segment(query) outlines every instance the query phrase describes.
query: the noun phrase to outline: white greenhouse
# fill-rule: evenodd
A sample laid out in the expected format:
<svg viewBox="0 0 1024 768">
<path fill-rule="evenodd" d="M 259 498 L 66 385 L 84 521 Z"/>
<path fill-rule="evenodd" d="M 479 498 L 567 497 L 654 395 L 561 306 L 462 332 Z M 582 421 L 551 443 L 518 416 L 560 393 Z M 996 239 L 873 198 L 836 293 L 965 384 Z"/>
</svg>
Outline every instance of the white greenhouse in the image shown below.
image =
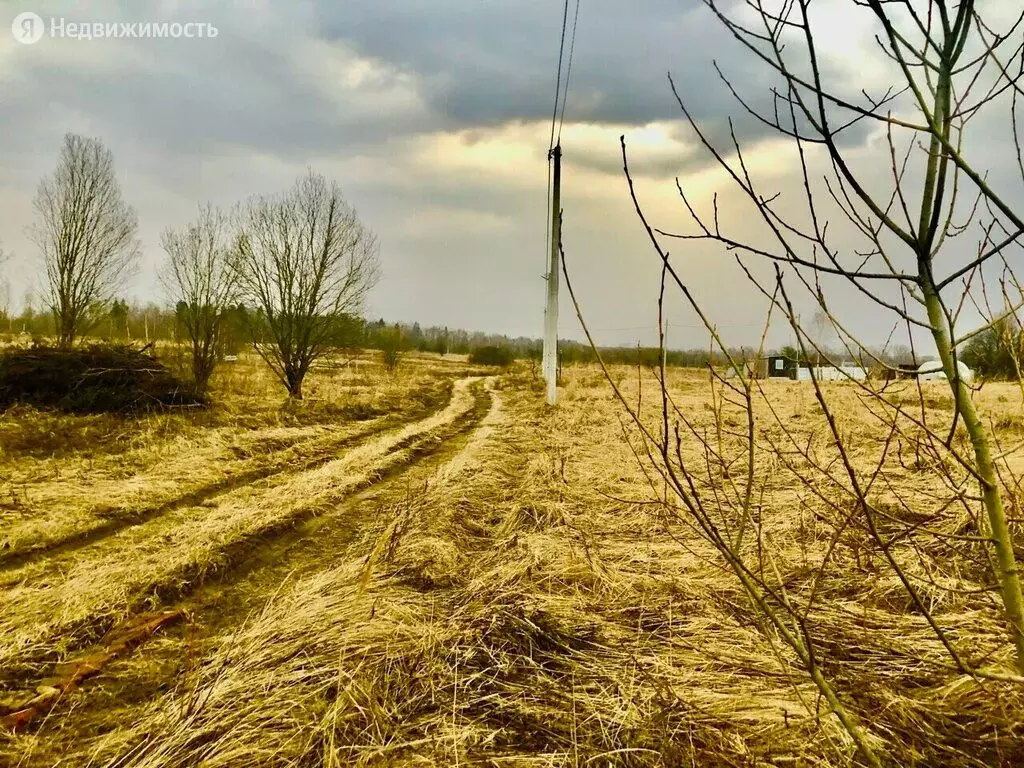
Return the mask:
<svg viewBox="0 0 1024 768">
<path fill-rule="evenodd" d="M 867 379 L 867 371 L 862 367 L 850 364 L 845 364 L 838 367 L 829 365 L 816 366 L 813 371 L 814 377 L 820 381 L 863 381 Z M 811 381 L 811 368 L 801 367 L 797 369 L 797 381 Z"/>
<path fill-rule="evenodd" d="M 918 369 L 917 374 L 917 378 L 924 381 L 939 380 L 946 380 L 946 375 L 942 368 L 941 361 L 930 361 L 922 364 Z M 973 371 L 965 364 L 961 361 L 957 360 L 957 366 L 961 379 L 969 384 L 973 382 Z"/>
</svg>

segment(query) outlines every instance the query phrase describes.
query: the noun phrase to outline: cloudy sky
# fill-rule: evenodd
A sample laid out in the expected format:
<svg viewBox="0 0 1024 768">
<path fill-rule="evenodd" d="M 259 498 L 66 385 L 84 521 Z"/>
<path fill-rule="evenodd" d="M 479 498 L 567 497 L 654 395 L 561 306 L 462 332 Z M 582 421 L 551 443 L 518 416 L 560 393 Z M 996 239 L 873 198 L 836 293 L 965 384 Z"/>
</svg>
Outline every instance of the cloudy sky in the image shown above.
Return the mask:
<svg viewBox="0 0 1024 768">
<path fill-rule="evenodd" d="M 541 334 L 544 292 L 547 155 L 562 11 L 557 0 L 275 0 L 114 2 L 110 0 L 4 0 L 0 44 L 0 164 L 0 242 L 15 256 L 4 268 L 14 306 L 38 280 L 38 258 L 24 231 L 33 218 L 32 200 L 40 178 L 53 170 L 65 131 L 100 137 L 113 152 L 125 197 L 138 211 L 144 256 L 127 294 L 142 300 L 163 300 L 155 277 L 162 229 L 186 223 L 203 201 L 228 206 L 250 195 L 285 190 L 308 166 L 334 179 L 380 239 L 382 275 L 366 310 L 373 317 L 532 336 Z M 792 148 L 747 116 L 716 78 L 715 60 L 753 104 L 767 106 L 771 78 L 697 0 L 582 0 L 562 137 L 564 242 L 575 286 L 600 343 L 653 341 L 659 265 L 632 207 L 619 160 L 619 134 L 626 134 L 641 200 L 655 224 L 668 230 L 688 227 L 674 181 L 705 211 L 717 191 L 722 219 L 737 235 L 761 236 L 740 198 L 688 130 L 665 76 L 671 71 L 681 95 L 708 135 L 725 139 L 730 115 L 747 148 L 747 161 L 767 194 L 782 192 L 787 210 L 799 211 L 801 181 Z M 670 243 L 681 276 L 731 342 L 757 343 L 765 308 L 729 254 L 709 243 Z M 870 23 L 849 14 L 844 0 L 821 0 L 816 5 L 826 74 L 844 92 L 884 88 L 893 76 L 872 48 Z M 24 46 L 6 31 L 11 19 L 25 10 L 70 22 L 206 22 L 219 28 L 215 39 L 44 39 Z M 1015 205 L 1024 202 L 1004 110 L 974 129 L 980 161 Z M 851 289 L 838 287 L 832 301 L 858 331 L 881 341 L 891 324 Z M 853 131 L 846 140 L 853 163 L 882 182 L 888 160 L 876 129 Z M 675 297 L 669 311 L 673 346 L 707 346 L 693 314 Z M 568 297 L 562 295 L 561 335 L 582 337 Z M 1008 18 L 1015 0 L 992 1 L 996 17 Z M 782 344 L 789 334 L 776 327 L 770 339 Z"/>
</svg>

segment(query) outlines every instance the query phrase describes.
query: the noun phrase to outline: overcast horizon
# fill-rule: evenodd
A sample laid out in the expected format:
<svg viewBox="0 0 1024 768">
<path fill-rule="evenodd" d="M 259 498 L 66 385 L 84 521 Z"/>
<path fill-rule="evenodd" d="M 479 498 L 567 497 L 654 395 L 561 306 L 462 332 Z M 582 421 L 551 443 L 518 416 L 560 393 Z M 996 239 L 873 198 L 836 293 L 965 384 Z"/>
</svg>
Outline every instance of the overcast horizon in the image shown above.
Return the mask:
<svg viewBox="0 0 1024 768">
<path fill-rule="evenodd" d="M 342 5 L 325 2 L 139 2 L 128 12 L 115 2 L 16 2 L 6 3 L 0 42 L 3 124 L 0 242 L 15 258 L 4 267 L 16 307 L 40 270 L 34 247 L 25 235 L 38 182 L 54 170 L 65 132 L 97 137 L 112 151 L 126 201 L 138 211 L 143 259 L 124 297 L 144 302 L 165 300 L 156 280 L 162 230 L 189 222 L 202 202 L 228 207 L 252 195 L 284 191 L 309 167 L 333 180 L 380 239 L 381 279 L 368 300 L 367 317 L 538 338 L 543 324 L 548 144 L 562 14 L 561 2 L 386 2 Z M 668 84 L 667 71 L 699 123 L 717 140 L 726 139 L 731 116 L 749 162 L 767 193 L 784 192 L 798 209 L 802 182 L 791 145 L 745 114 L 714 73 L 715 60 L 754 104 L 766 107 L 771 79 L 697 0 L 652 0 L 640 6 L 583 0 L 561 141 L 563 152 L 563 241 L 572 280 L 598 344 L 655 344 L 659 262 L 633 209 L 621 167 L 619 136 L 625 134 L 639 196 L 653 224 L 671 230 L 687 226 L 675 178 L 703 211 L 717 191 L 724 222 L 756 239 L 758 231 L 735 204 L 738 194 L 695 141 Z M 679 272 L 730 344 L 758 344 L 767 304 L 724 250 L 714 244 L 669 242 Z M 837 0 L 817 4 L 819 38 L 829 76 L 854 93 L 862 88 L 884 89 L 890 77 L 865 26 Z M 10 20 L 25 10 L 71 22 L 198 22 L 217 27 L 215 39 L 44 39 L 20 45 L 9 32 Z M 977 123 L 969 145 L 996 188 L 1021 209 L 1024 191 L 1005 155 L 1013 149 L 1005 118 Z M 850 286 L 828 285 L 836 312 L 870 344 L 882 344 L 892 326 Z M 707 346 L 694 314 L 674 295 L 668 314 L 673 349 Z M 853 131 L 847 139 L 851 159 L 887 171 L 877 129 Z M 566 290 L 561 293 L 559 336 L 584 339 Z M 769 346 L 787 344 L 793 333 L 775 323 Z M 1010 0 L 989 6 L 996 16 L 1013 11 Z"/>
</svg>

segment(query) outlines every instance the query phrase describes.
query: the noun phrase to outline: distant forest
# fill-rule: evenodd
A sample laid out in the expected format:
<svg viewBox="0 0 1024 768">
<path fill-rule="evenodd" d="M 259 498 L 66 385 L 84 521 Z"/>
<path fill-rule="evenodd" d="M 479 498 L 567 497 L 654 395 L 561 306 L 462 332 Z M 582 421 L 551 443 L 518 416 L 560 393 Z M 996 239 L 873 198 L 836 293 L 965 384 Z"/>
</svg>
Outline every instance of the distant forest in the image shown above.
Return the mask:
<svg viewBox="0 0 1024 768">
<path fill-rule="evenodd" d="M 540 361 L 543 343 L 539 338 L 517 337 L 436 326 L 421 327 L 419 323 L 389 323 L 383 319 L 367 320 L 348 318 L 344 326 L 338 329 L 336 344 L 339 349 L 381 349 L 394 345 L 396 337 L 403 349 L 442 354 L 467 354 L 482 347 L 499 347 L 509 350 L 516 359 Z M 152 303 L 144 305 L 118 300 L 84 336 L 96 341 L 139 342 L 162 341 L 167 342 L 188 341 L 181 319 L 184 307 L 173 308 Z M 11 342 L 19 336 L 41 341 L 55 334 L 55 322 L 51 312 L 37 310 L 29 300 L 21 314 L 10 314 L 0 307 L 0 336 Z M 254 331 L 258 334 L 261 326 L 258 314 L 241 305 L 227 309 L 220 353 L 227 355 L 237 354 L 251 344 Z M 600 354 L 606 363 L 657 366 L 662 354 L 657 347 L 600 347 Z M 666 365 L 674 367 L 705 367 L 709 364 L 723 366 L 728 364 L 724 355 L 704 349 L 670 350 L 665 355 Z M 559 341 L 559 357 L 563 365 L 596 362 L 596 356 L 588 343 L 564 339 Z M 911 359 L 910 349 L 898 348 L 879 353 L 879 358 L 893 364 Z M 735 359 L 750 360 L 757 356 L 753 348 L 737 348 L 731 351 Z M 771 348 L 765 354 L 780 351 Z M 836 354 L 836 359 L 843 359 L 844 355 Z"/>
</svg>

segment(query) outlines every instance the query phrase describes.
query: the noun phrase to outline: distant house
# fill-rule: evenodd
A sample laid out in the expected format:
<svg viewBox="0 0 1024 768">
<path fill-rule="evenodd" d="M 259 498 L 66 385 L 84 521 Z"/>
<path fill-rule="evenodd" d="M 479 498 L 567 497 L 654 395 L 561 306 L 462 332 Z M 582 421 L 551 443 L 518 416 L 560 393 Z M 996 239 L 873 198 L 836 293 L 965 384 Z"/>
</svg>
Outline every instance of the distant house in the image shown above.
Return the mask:
<svg viewBox="0 0 1024 768">
<path fill-rule="evenodd" d="M 800 360 L 785 355 L 777 354 L 754 359 L 743 363 L 748 376 L 758 379 L 786 379 L 796 381 L 810 381 L 813 377 L 820 381 L 865 381 L 868 377 L 868 371 L 862 366 L 847 362 L 838 365 L 824 364 L 816 365 L 808 361 Z M 733 378 L 737 375 L 735 369 L 731 367 L 726 370 L 726 378 Z"/>
<path fill-rule="evenodd" d="M 867 369 L 852 363 L 843 363 L 837 366 L 825 364 L 814 365 L 806 361 L 800 361 L 784 355 L 768 355 L 752 361 L 745 361 L 744 365 L 748 376 L 758 379 L 785 379 L 797 381 L 810 381 L 813 375 L 818 381 L 865 381 L 868 377 Z M 733 378 L 737 375 L 735 369 L 731 367 L 726 370 L 726 378 Z"/>
<path fill-rule="evenodd" d="M 913 363 L 903 363 L 897 365 L 896 378 L 917 378 L 918 368 L 919 368 L 918 364 L 911 362 Z"/>
<path fill-rule="evenodd" d="M 771 355 L 761 359 L 761 364 L 759 373 L 762 377 L 769 378 L 782 378 L 795 379 L 799 365 L 797 360 L 783 355 Z"/>
<path fill-rule="evenodd" d="M 867 372 L 863 367 L 850 363 L 844 363 L 837 366 L 828 364 L 821 364 L 815 365 L 809 362 L 782 355 L 770 355 L 760 359 L 757 370 L 757 378 L 783 378 L 799 381 L 810 381 L 813 377 L 820 381 L 842 381 L 846 380 L 863 381 L 867 379 Z"/>
<path fill-rule="evenodd" d="M 770 355 L 747 361 L 743 361 L 743 365 L 748 377 L 759 379 L 770 378 L 779 378 L 794 379 L 796 375 L 797 363 L 794 359 L 781 355 Z M 735 368 L 729 367 L 726 373 L 726 378 L 733 378 L 737 375 Z"/>
</svg>

